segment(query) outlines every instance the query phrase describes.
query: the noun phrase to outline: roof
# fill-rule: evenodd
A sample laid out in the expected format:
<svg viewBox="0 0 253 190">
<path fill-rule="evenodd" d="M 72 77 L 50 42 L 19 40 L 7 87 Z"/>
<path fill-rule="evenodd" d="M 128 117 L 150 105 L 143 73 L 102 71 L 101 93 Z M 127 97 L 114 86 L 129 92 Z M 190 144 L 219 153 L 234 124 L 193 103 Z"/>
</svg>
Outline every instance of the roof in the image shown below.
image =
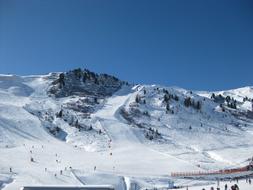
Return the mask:
<svg viewBox="0 0 253 190">
<path fill-rule="evenodd" d="M 77 186 L 58 186 L 54 185 L 56 186 L 25 186 L 20 189 L 23 190 L 114 190 L 114 187 L 110 185 L 93 185 Z"/>
</svg>

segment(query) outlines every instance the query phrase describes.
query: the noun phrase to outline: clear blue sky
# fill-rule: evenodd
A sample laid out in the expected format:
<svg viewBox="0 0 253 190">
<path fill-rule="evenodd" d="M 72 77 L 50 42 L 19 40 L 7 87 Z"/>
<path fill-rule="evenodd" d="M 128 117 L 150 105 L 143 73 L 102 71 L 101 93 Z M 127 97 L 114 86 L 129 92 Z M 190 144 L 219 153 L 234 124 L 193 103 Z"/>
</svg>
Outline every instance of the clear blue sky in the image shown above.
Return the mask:
<svg viewBox="0 0 253 190">
<path fill-rule="evenodd" d="M 151 84 L 155 83 L 171 86 L 178 86 L 190 89 L 207 90 L 213 90 L 226 89 L 249 85 L 253 85 L 253 0 L 247 0 L 184 0 L 132 0 L 40 0 L 0 0 L 0 73 L 12 73 L 21 75 L 34 74 L 42 74 L 54 71 L 66 71 L 77 67 L 86 68 L 99 73 L 108 73 L 130 82 Z"/>
</svg>

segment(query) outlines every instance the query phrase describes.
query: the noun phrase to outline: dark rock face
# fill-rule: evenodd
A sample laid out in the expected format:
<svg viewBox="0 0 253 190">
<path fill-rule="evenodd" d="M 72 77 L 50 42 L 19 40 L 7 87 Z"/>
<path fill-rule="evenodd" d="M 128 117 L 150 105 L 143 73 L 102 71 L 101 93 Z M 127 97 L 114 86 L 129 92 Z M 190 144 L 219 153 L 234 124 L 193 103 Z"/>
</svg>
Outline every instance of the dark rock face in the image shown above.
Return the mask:
<svg viewBox="0 0 253 190">
<path fill-rule="evenodd" d="M 54 81 L 49 89 L 48 93 L 55 96 L 57 98 L 70 96 L 75 95 L 82 97 L 87 96 L 91 96 L 101 98 L 106 96 L 110 96 L 115 92 L 120 89 L 123 84 L 125 84 L 125 82 L 121 81 L 115 77 L 110 75 L 104 74 L 97 74 L 86 69 L 84 70 L 78 69 L 77 69 L 64 73 L 59 74 L 58 78 Z"/>
</svg>

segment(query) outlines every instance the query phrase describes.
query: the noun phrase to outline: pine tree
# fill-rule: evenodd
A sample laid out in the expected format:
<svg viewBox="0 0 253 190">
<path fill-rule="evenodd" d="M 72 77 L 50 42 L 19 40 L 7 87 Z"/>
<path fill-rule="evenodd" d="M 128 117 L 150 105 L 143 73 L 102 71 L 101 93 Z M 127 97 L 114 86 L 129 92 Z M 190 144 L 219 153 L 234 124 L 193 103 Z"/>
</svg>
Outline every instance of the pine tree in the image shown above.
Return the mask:
<svg viewBox="0 0 253 190">
<path fill-rule="evenodd" d="M 167 103 L 166 108 L 167 111 L 170 111 L 170 107 L 169 103 Z"/>
<path fill-rule="evenodd" d="M 211 98 L 211 99 L 215 99 L 216 97 L 214 93 L 212 93 Z"/>
<path fill-rule="evenodd" d="M 91 124 L 89 127 L 89 130 L 92 130 L 93 128 Z"/>
<path fill-rule="evenodd" d="M 79 124 L 78 120 L 76 120 L 75 125 L 76 128 L 79 128 Z"/>
<path fill-rule="evenodd" d="M 64 73 L 61 73 L 59 76 L 59 81 L 61 89 L 63 86 L 65 86 L 65 82 L 64 81 L 65 77 Z"/>
<path fill-rule="evenodd" d="M 58 117 L 62 118 L 63 114 L 63 111 L 62 108 L 58 114 Z"/>
<path fill-rule="evenodd" d="M 87 82 L 86 81 L 86 75 L 83 75 L 83 83 Z"/>
<path fill-rule="evenodd" d="M 135 102 L 138 103 L 140 103 L 140 96 L 137 94 L 135 98 Z"/>
<path fill-rule="evenodd" d="M 165 94 L 164 97 L 164 102 L 166 102 L 166 103 L 170 100 L 170 96 L 167 94 Z"/>
<path fill-rule="evenodd" d="M 176 94 L 174 98 L 175 101 L 179 101 L 179 98 Z"/>
<path fill-rule="evenodd" d="M 226 96 L 226 98 L 225 98 L 227 103 L 229 103 L 231 101 L 231 97 L 230 96 Z"/>
<path fill-rule="evenodd" d="M 199 110 L 201 109 L 201 105 L 200 101 L 197 101 L 196 105 L 196 109 Z"/>
<path fill-rule="evenodd" d="M 187 107 L 191 106 L 191 99 L 192 98 L 189 97 L 185 98 L 184 103 L 185 106 Z"/>
<path fill-rule="evenodd" d="M 73 71 L 75 76 L 79 79 L 82 77 L 82 72 L 81 68 L 79 68 L 74 70 Z"/>
</svg>

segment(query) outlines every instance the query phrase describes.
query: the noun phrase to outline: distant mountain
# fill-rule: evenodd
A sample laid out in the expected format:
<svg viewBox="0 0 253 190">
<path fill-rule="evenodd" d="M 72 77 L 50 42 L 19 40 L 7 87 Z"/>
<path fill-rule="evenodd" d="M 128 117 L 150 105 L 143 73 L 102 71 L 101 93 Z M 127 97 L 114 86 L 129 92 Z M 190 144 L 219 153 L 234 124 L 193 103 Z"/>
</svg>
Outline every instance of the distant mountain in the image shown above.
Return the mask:
<svg viewBox="0 0 253 190">
<path fill-rule="evenodd" d="M 78 178 L 73 177 L 85 171 L 90 174 L 95 166 L 99 166 L 101 172 L 111 175 L 114 171 L 118 176 L 139 176 L 134 181 L 143 188 L 147 182 L 140 182 L 144 177 L 153 175 L 162 176 L 172 171 L 207 170 L 226 168 L 245 165 L 246 161 L 252 157 L 253 145 L 253 114 L 252 110 L 253 88 L 249 87 L 217 92 L 200 92 L 187 90 L 180 88 L 155 85 L 131 85 L 113 76 L 105 74 L 97 74 L 88 70 L 76 69 L 71 71 L 38 76 L 26 76 L 0 75 L 0 183 L 2 175 L 6 176 L 2 183 L 10 183 L 10 189 L 29 182 L 47 184 L 70 183 L 77 184 Z M 75 175 L 67 172 L 65 177 L 56 178 L 52 175 L 60 169 L 68 167 L 72 164 L 75 168 Z M 3 175 L 11 168 L 16 171 L 16 177 Z M 119 184 L 124 183 L 117 177 L 118 189 L 122 188 Z M 51 173 L 45 174 L 45 166 Z M 30 163 L 30 158 L 35 159 L 34 163 Z M 39 180 L 35 175 L 44 176 Z"/>
</svg>

